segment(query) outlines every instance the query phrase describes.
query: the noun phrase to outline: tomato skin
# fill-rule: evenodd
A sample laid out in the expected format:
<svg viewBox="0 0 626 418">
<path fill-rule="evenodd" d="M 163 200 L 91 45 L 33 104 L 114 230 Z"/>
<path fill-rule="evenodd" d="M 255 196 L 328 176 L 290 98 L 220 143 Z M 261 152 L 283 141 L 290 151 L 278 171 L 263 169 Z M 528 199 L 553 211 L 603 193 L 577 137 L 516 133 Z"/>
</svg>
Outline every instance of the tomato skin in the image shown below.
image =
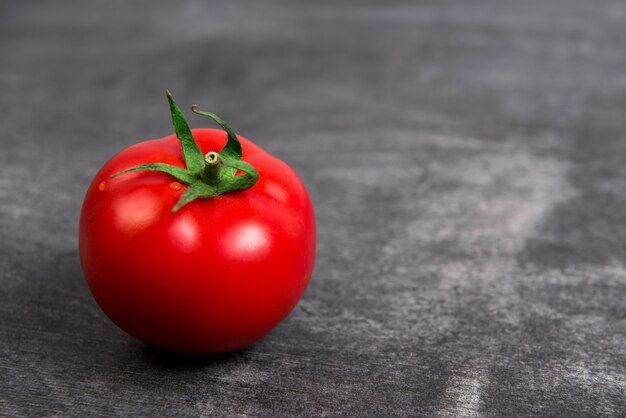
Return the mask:
<svg viewBox="0 0 626 418">
<path fill-rule="evenodd" d="M 255 167 L 261 177 L 253 188 L 190 202 L 175 213 L 171 210 L 187 187 L 164 173 L 145 171 L 128 173 L 113 179 L 111 175 L 140 164 L 160 162 L 185 168 L 178 139 L 172 135 L 165 138 L 143 142 L 130 147 L 117 154 L 101 168 L 89 187 L 82 207 L 79 229 L 79 253 L 86 280 L 97 303 L 111 320 L 131 335 L 156 346 L 174 351 L 193 353 L 214 353 L 232 351 L 248 346 L 268 333 L 289 314 L 303 294 L 313 270 L 316 241 L 315 219 L 312 205 L 305 187 L 292 169 L 243 137 L 238 137 L 242 146 L 244 160 Z M 226 132 L 214 129 L 197 129 L 192 132 L 202 152 L 219 151 L 226 142 Z"/>
</svg>

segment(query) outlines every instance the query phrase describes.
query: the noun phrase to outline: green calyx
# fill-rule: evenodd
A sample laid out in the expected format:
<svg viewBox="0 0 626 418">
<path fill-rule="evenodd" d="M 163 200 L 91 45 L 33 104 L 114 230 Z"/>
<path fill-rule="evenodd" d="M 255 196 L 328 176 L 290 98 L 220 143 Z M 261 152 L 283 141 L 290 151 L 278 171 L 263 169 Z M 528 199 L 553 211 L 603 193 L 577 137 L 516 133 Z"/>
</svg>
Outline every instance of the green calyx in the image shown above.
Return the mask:
<svg viewBox="0 0 626 418">
<path fill-rule="evenodd" d="M 203 155 L 194 138 L 185 117 L 173 99 L 169 91 L 166 91 L 175 133 L 181 144 L 183 157 L 187 169 L 158 162 L 139 165 L 110 176 L 115 177 L 128 173 L 138 171 L 156 171 L 166 173 L 178 181 L 189 186 L 172 210 L 173 214 L 185 205 L 197 199 L 208 199 L 222 194 L 244 190 L 253 187 L 258 181 L 259 175 L 255 168 L 242 160 L 242 148 L 240 143 L 231 127 L 214 113 L 198 110 L 196 105 L 192 105 L 192 111 L 198 115 L 209 116 L 226 131 L 228 138 L 224 147 L 218 152 L 212 151 Z M 245 174 L 236 175 L 238 170 Z"/>
</svg>

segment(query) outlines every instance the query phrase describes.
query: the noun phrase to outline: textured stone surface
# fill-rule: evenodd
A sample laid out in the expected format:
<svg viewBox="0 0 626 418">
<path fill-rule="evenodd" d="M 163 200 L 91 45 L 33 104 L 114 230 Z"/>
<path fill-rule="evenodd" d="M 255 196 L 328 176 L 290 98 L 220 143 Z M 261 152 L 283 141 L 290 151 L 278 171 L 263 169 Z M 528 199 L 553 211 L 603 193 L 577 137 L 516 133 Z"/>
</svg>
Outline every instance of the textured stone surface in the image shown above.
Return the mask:
<svg viewBox="0 0 626 418">
<path fill-rule="evenodd" d="M 0 415 L 335 415 L 423 415 L 434 416 L 511 415 L 624 416 L 626 352 L 626 3 L 618 0 L 508 0 L 392 2 L 224 2 L 209 6 L 200 1 L 164 2 L 3 2 L 0 6 L 0 255 Z M 84 191 L 98 167 L 115 152 L 139 140 L 171 133 L 163 90 L 168 86 L 181 104 L 197 103 L 222 115 L 240 132 L 293 166 L 308 186 L 317 211 L 319 243 L 316 269 L 306 295 L 290 317 L 265 339 L 241 352 L 215 357 L 190 358 L 161 352 L 130 338 L 111 324 L 93 301 L 84 282 L 77 256 L 77 219 Z M 196 128 L 207 120 L 191 119 Z"/>
</svg>

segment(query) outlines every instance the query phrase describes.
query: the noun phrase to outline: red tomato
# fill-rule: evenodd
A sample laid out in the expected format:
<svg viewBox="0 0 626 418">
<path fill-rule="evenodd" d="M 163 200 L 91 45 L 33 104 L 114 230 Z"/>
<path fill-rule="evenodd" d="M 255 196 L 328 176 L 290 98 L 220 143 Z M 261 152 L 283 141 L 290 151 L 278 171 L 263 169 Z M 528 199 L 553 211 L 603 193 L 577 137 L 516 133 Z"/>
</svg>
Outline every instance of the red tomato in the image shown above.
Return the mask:
<svg viewBox="0 0 626 418">
<path fill-rule="evenodd" d="M 243 137 L 239 137 L 244 160 L 258 171 L 258 182 L 249 188 L 190 201 L 173 214 L 172 209 L 189 186 L 160 171 L 137 171 L 111 178 L 115 174 L 141 164 L 160 162 L 185 169 L 186 165 L 177 135 L 163 138 L 139 143 L 122 151 L 105 164 L 95 177 L 87 192 L 80 217 L 79 246 L 81 262 L 89 286 L 97 303 L 112 321 L 131 335 L 156 346 L 175 351 L 194 353 L 213 353 L 231 351 L 246 347 L 264 336 L 289 314 L 303 294 L 313 270 L 316 237 L 313 207 L 304 185 L 290 167 Z M 220 151 L 228 141 L 226 131 L 211 129 L 193 130 L 193 136 L 203 154 Z"/>
</svg>

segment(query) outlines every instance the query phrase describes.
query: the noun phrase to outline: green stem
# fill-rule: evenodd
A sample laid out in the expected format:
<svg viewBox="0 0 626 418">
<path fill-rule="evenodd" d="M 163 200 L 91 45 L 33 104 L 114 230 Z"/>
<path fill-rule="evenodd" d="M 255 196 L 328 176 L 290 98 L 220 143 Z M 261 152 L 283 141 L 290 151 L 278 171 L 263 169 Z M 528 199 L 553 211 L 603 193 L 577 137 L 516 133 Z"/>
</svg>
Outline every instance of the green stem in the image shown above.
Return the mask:
<svg viewBox="0 0 626 418">
<path fill-rule="evenodd" d="M 204 155 L 204 161 L 205 165 L 202 177 L 202 180 L 207 184 L 215 186 L 219 185 L 220 181 L 220 173 L 224 163 L 225 159 L 221 157 L 219 153 L 212 151 Z"/>
<path fill-rule="evenodd" d="M 197 114 L 211 117 L 214 121 L 218 123 L 227 134 L 227 144 L 218 152 L 212 151 L 203 156 L 181 111 L 168 91 L 166 91 L 175 133 L 180 142 L 186 169 L 158 162 L 140 165 L 126 169 L 111 176 L 116 177 L 130 172 L 141 171 L 156 171 L 165 173 L 189 186 L 179 199 L 171 212 L 176 212 L 182 207 L 198 199 L 209 199 L 225 193 L 229 193 L 246 190 L 254 186 L 259 181 L 259 175 L 255 168 L 242 160 L 242 147 L 232 128 L 224 121 L 213 113 L 201 111 L 194 105 L 192 109 Z M 239 169 L 244 174 L 236 175 Z"/>
</svg>

